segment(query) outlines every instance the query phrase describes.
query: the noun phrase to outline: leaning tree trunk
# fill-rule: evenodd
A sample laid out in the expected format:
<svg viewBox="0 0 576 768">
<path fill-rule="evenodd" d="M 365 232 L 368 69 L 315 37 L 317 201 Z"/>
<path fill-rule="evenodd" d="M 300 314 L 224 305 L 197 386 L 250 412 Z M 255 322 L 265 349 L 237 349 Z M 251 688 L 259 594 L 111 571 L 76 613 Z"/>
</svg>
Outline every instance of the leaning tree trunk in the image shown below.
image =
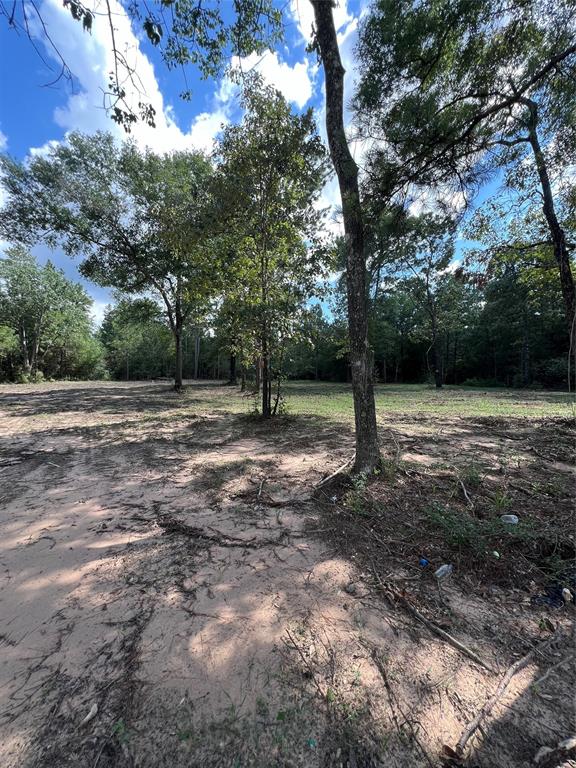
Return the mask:
<svg viewBox="0 0 576 768">
<path fill-rule="evenodd" d="M 526 98 L 525 102 L 530 112 L 529 129 L 528 135 L 542 189 L 543 205 L 543 212 L 550 232 L 555 260 L 558 264 L 562 294 L 564 303 L 571 352 L 574 354 L 576 350 L 576 294 L 565 233 L 558 220 L 554 204 L 552 189 L 545 158 L 540 145 L 537 130 L 537 105 L 532 101 Z"/>
<path fill-rule="evenodd" d="M 346 243 L 347 247 L 346 262 L 349 338 L 355 418 L 356 444 L 355 471 L 369 473 L 378 467 L 381 461 L 378 440 L 372 374 L 371 357 L 368 340 L 368 308 L 366 284 L 366 262 L 364 246 L 364 229 L 358 181 L 358 168 L 350 152 L 345 132 L 343 115 L 344 81 L 344 70 L 340 56 L 331 3 L 326 0 L 310 0 L 314 10 L 317 42 L 324 69 L 326 89 L 326 127 L 331 158 L 339 181 Z"/>
</svg>

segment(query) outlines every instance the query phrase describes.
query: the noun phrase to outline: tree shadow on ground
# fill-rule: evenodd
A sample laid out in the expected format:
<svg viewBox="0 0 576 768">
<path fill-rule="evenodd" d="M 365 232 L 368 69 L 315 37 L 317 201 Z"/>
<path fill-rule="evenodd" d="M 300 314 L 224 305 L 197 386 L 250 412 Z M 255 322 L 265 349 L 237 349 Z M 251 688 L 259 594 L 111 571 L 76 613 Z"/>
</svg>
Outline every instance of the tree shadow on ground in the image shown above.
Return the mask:
<svg viewBox="0 0 576 768">
<path fill-rule="evenodd" d="M 465 719 L 470 719 L 495 681 L 424 632 L 373 594 L 348 589 L 350 582 L 362 584 L 354 549 L 341 553 L 317 526 L 325 527 L 314 501 L 293 501 L 351 454 L 354 439 L 350 429 L 316 416 L 280 419 L 272 424 L 225 413 L 196 418 L 163 419 L 162 411 L 146 416 L 147 391 L 136 388 L 126 412 L 145 414 L 127 423 L 61 426 L 56 410 L 46 422 L 33 422 L 43 403 L 33 402 L 17 440 L 16 463 L 0 467 L 10 496 L 1 520 L 0 557 L 3 659 L 0 663 L 5 766 L 59 768 L 66 764 L 99 768 L 204 766 L 331 767 L 421 766 L 438 754 L 440 733 L 453 743 Z M 479 765 L 519 766 L 517 738 L 507 738 L 510 706 L 498 724 L 494 718 L 486 725 L 488 749 L 473 754 Z M 470 626 L 483 652 L 495 653 L 504 665 L 525 649 L 524 640 L 505 650 L 480 629 L 492 610 L 489 600 Z M 379 649 L 388 659 L 392 701 L 365 644 Z M 454 593 L 456 613 L 463 603 L 480 600 L 457 582 Z M 545 731 L 546 713 L 537 711 L 541 726 L 530 731 L 527 752 Z M 378 555 L 384 572 L 397 564 L 385 548 Z M 525 713 L 533 695 L 520 690 L 516 700 Z M 0 442 L 0 455 L 10 457 L 10 435 Z M 99 409 L 120 408 L 100 394 Z M 80 725 L 95 703 L 99 709 L 89 723 Z M 169 528 L 157 524 L 168 517 L 180 524 Z M 335 529 L 335 509 L 325 523 Z M 544 698 L 543 709 L 555 707 Z"/>
</svg>

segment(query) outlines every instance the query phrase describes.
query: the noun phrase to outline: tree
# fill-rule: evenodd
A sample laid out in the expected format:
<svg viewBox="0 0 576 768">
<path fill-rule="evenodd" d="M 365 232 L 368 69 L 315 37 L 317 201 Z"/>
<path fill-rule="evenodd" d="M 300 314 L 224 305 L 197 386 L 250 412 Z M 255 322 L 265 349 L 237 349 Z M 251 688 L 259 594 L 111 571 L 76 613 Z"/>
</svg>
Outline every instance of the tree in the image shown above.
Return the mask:
<svg viewBox="0 0 576 768">
<path fill-rule="evenodd" d="M 45 293 L 41 273 L 33 256 L 22 245 L 7 248 L 4 259 L 0 260 L 0 297 L 2 317 L 18 336 L 20 355 L 24 372 L 27 376 L 35 372 L 42 331 L 42 327 L 49 301 L 49 297 Z"/>
<path fill-rule="evenodd" d="M 158 304 L 150 299 L 137 299 L 133 300 L 122 298 L 116 305 L 107 307 L 99 333 L 99 337 L 106 351 L 107 366 L 114 378 L 123 379 L 147 379 L 167 376 L 175 364 L 174 349 L 171 349 L 171 333 Z"/>
<path fill-rule="evenodd" d="M 228 239 L 232 255 L 225 294 L 228 302 L 235 305 L 235 319 L 254 335 L 262 363 L 262 415 L 267 418 L 273 414 L 272 397 L 273 361 L 279 372 L 283 341 L 290 332 L 290 326 L 303 303 L 314 291 L 322 270 L 323 251 L 317 241 L 322 212 L 315 207 L 326 175 L 326 154 L 315 128 L 311 110 L 300 116 L 293 114 L 282 95 L 256 78 L 246 88 L 242 102 L 246 112 L 241 122 L 224 130 L 215 153 L 219 162 L 216 182 L 223 220 L 230 232 Z"/>
<path fill-rule="evenodd" d="M 355 471 L 369 473 L 380 465 L 380 454 L 377 431 L 376 413 L 372 377 L 372 357 L 368 339 L 368 313 L 363 213 L 358 180 L 358 168 L 350 152 L 344 126 L 344 68 L 341 61 L 333 16 L 332 3 L 324 0 L 310 0 L 313 5 L 316 25 L 316 45 L 323 64 L 326 84 L 326 125 L 331 158 L 337 175 L 340 191 L 346 243 L 346 272 L 350 347 L 349 351 L 352 374 L 356 435 Z"/>
<path fill-rule="evenodd" d="M 91 376 L 100 370 L 101 351 L 92 334 L 90 312 L 92 301 L 81 286 L 70 281 L 48 261 L 42 268 L 38 265 L 35 258 L 22 246 L 14 246 L 7 249 L 4 258 L 0 260 L 0 322 L 9 329 L 17 340 L 20 363 L 24 377 L 41 375 L 63 377 L 69 375 Z M 14 352 L 12 342 L 8 351 Z"/>
<path fill-rule="evenodd" d="M 50 246 L 61 244 L 69 256 L 83 255 L 80 272 L 96 282 L 131 294 L 154 293 L 163 304 L 174 339 L 176 358 L 175 388 L 182 387 L 182 335 L 185 324 L 196 314 L 201 314 L 218 289 L 217 256 L 210 246 L 210 222 L 207 216 L 211 166 L 201 154 L 177 153 L 159 156 L 149 151 L 141 152 L 130 142 L 118 146 L 109 134 L 98 133 L 94 136 L 70 134 L 66 142 L 51 148 L 47 155 L 34 157 L 28 163 L 20 163 L 6 156 L 0 157 L 2 182 L 8 194 L 7 202 L 0 214 L 0 232 L 10 240 L 30 243 L 42 239 Z"/>
<path fill-rule="evenodd" d="M 356 100 L 357 113 L 362 135 L 386 142 L 373 149 L 370 165 L 374 185 L 386 194 L 406 183 L 442 185 L 454 183 L 467 192 L 500 168 L 520 167 L 529 160 L 534 167 L 549 242 L 559 271 L 568 332 L 573 336 L 576 301 L 567 237 L 558 215 L 554 189 L 560 183 L 566 155 L 576 150 L 576 130 L 572 109 L 576 94 L 576 5 L 570 0 L 550 4 L 542 0 L 481 0 L 477 2 L 438 0 L 412 1 L 378 0 L 361 28 L 359 51 L 363 73 Z"/>
</svg>

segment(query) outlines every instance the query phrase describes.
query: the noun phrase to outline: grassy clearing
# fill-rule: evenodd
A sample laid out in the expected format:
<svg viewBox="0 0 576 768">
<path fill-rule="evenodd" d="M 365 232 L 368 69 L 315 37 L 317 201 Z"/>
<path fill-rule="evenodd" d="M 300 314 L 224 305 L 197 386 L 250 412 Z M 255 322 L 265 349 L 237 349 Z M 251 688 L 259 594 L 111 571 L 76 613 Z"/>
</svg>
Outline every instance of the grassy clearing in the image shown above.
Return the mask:
<svg viewBox="0 0 576 768">
<path fill-rule="evenodd" d="M 574 415 L 574 398 L 568 393 L 500 389 L 488 390 L 478 390 L 461 387 L 446 387 L 440 392 L 426 385 L 376 385 L 376 404 L 378 417 L 383 420 L 387 414 L 424 414 L 444 416 L 491 416 L 541 418 L 546 417 L 570 417 Z M 309 414 L 347 421 L 353 419 L 353 409 L 351 389 L 348 384 L 321 383 L 296 381 L 287 383 L 285 389 L 288 412 L 296 414 Z"/>
<path fill-rule="evenodd" d="M 213 418 L 230 414 L 253 414 L 260 400 L 251 392 L 241 393 L 238 387 L 225 386 L 220 381 L 187 382 L 182 396 L 175 393 L 169 384 L 155 384 L 147 382 L 63 382 L 38 385 L 0 386 L 0 410 L 12 419 L 21 417 L 20 430 L 38 429 L 39 423 L 51 424 L 56 418 L 59 426 L 125 423 L 169 422 L 192 416 Z M 484 417 L 534 419 L 558 418 L 573 419 L 575 415 L 573 394 L 561 392 L 495 389 L 480 390 L 463 387 L 446 387 L 440 391 L 426 385 L 379 385 L 375 386 L 377 415 L 381 424 L 385 425 L 395 417 L 480 418 Z M 311 416 L 352 427 L 354 418 L 351 385 L 344 383 L 289 381 L 284 384 L 285 412 L 291 416 Z M 51 390 L 58 392 L 57 403 L 45 397 Z M 136 392 L 138 396 L 137 408 L 133 405 Z"/>
<path fill-rule="evenodd" d="M 396 384 L 375 386 L 378 419 L 384 420 L 388 414 L 428 415 L 446 417 L 481 417 L 485 416 L 504 417 L 539 418 L 559 417 L 570 418 L 574 416 L 574 398 L 570 393 L 503 389 L 480 390 L 451 386 L 438 391 L 427 385 Z M 283 390 L 288 413 L 292 415 L 311 415 L 323 417 L 337 421 L 353 422 L 353 406 L 351 385 L 344 383 L 288 381 Z M 186 404 L 205 412 L 218 413 L 247 413 L 254 409 L 255 398 L 250 394 L 241 394 L 235 388 L 194 384 L 186 390 Z"/>
</svg>

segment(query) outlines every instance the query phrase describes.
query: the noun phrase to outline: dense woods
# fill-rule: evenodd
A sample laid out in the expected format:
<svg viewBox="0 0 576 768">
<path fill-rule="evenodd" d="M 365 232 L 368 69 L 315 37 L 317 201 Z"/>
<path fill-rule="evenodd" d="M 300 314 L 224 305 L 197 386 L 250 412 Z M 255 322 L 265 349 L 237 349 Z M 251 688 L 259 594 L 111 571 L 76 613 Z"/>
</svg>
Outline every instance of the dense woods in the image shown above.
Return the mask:
<svg viewBox="0 0 576 768">
<path fill-rule="evenodd" d="M 567 343 L 556 270 L 547 275 L 529 265 L 513 262 L 508 257 L 492 265 L 490 273 L 468 281 L 459 269 L 433 273 L 424 252 L 419 271 L 372 284 L 370 297 L 369 336 L 374 353 L 374 379 L 380 383 L 426 382 L 452 385 L 566 388 L 568 379 Z M 43 378 L 103 378 L 130 380 L 175 377 L 176 355 L 170 324 L 161 305 L 152 299 L 124 297 L 106 310 L 101 327 L 95 327 L 90 317 L 91 301 L 82 287 L 68 280 L 49 264 L 41 268 L 30 254 L 22 248 L 8 249 L 1 271 L 0 344 L 2 380 L 25 381 Z M 271 369 L 272 377 L 349 382 L 350 376 L 343 289 L 340 285 L 322 292 L 322 303 L 291 305 L 291 314 L 284 322 L 285 335 L 275 335 Z M 254 387 L 258 376 L 256 332 L 240 325 L 240 305 L 224 303 L 215 311 L 184 325 L 181 340 L 182 378 L 218 379 Z"/>
</svg>

